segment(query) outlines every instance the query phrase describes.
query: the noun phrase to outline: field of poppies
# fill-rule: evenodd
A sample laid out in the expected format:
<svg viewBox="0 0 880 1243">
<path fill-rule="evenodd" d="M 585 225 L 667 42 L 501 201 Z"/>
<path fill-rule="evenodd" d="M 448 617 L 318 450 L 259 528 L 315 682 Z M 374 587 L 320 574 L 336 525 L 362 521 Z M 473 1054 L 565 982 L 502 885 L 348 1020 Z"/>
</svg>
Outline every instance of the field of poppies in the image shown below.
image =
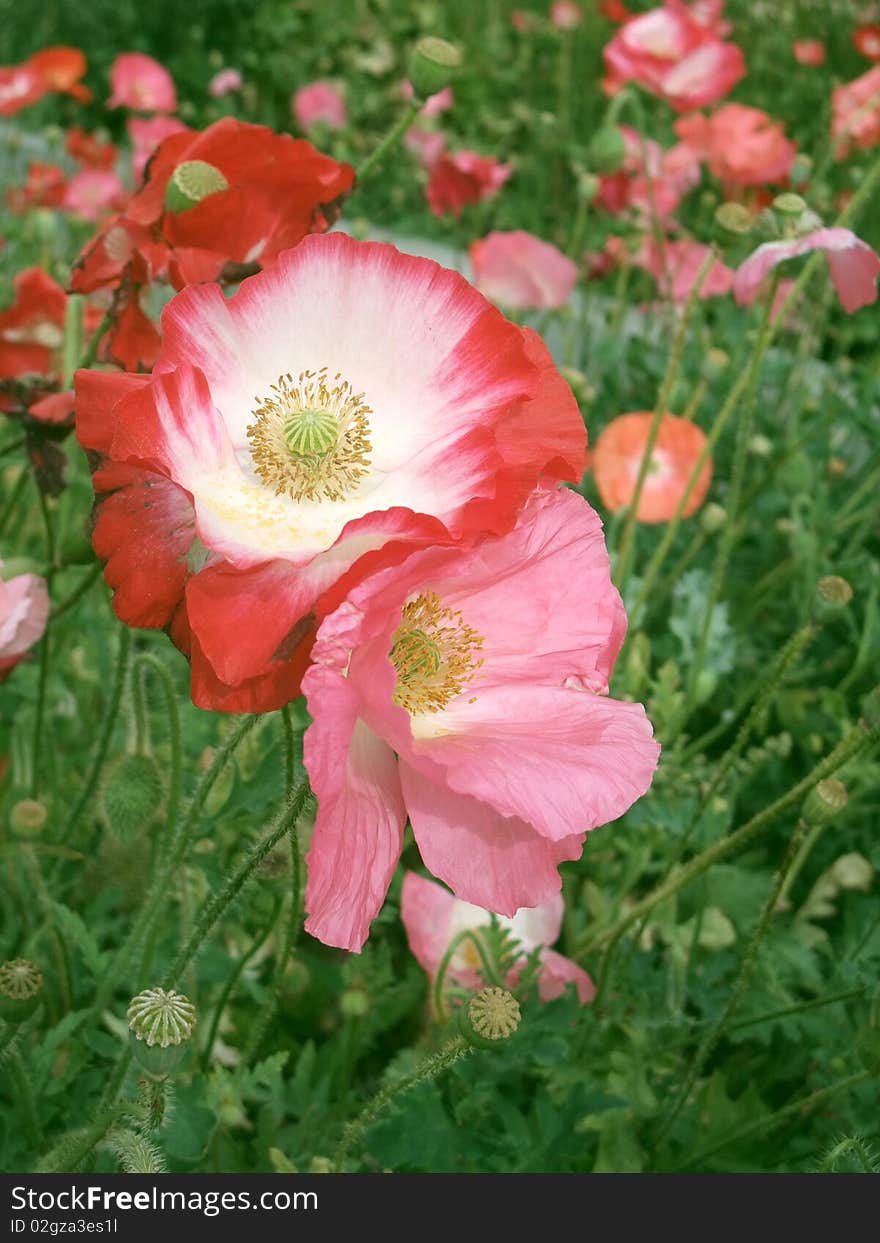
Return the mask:
<svg viewBox="0 0 880 1243">
<path fill-rule="evenodd" d="M 880 9 L 854 0 L 522 0 L 268 0 L 180 5 L 0 3 L 0 1170 L 122 1172 L 880 1172 L 880 686 L 880 213 Z"/>
</svg>

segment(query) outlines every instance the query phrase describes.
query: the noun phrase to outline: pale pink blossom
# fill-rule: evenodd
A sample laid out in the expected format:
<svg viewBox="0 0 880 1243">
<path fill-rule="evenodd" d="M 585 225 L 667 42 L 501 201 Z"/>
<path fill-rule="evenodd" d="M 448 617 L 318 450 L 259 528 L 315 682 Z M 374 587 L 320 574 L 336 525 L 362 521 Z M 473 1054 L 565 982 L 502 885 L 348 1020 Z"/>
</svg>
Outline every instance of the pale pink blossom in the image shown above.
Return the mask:
<svg viewBox="0 0 880 1243">
<path fill-rule="evenodd" d="M 607 72 L 606 89 L 613 93 L 632 80 L 669 102 L 673 108 L 681 111 L 714 103 L 725 96 L 745 73 L 745 61 L 737 45 L 722 40 L 718 23 L 720 5 L 705 6 L 700 17 L 681 0 L 666 0 L 666 5 L 633 17 L 620 27 L 603 52 Z"/>
<path fill-rule="evenodd" d="M 826 58 L 826 50 L 822 41 L 814 39 L 795 40 L 792 45 L 793 58 L 802 66 L 817 67 L 823 65 Z"/>
<path fill-rule="evenodd" d="M 745 186 L 762 185 L 783 180 L 789 174 L 796 152 L 796 146 L 786 137 L 783 125 L 761 110 L 730 102 L 708 117 L 697 113 L 680 118 L 675 124 L 675 131 L 684 145 L 692 150 L 696 158 L 705 160 L 711 172 L 725 183 Z"/>
<path fill-rule="evenodd" d="M 301 130 L 307 131 L 317 123 L 322 124 L 333 130 L 343 129 L 347 122 L 347 112 L 343 97 L 339 90 L 329 82 L 318 81 L 299 88 L 291 98 L 291 109 L 297 124 Z"/>
<path fill-rule="evenodd" d="M 119 208 L 125 198 L 125 189 L 118 175 L 113 170 L 85 169 L 75 174 L 67 183 L 62 201 L 63 208 L 86 220 L 94 221 L 99 219 L 110 210 Z"/>
<path fill-rule="evenodd" d="M 107 107 L 126 107 L 137 111 L 157 113 L 174 113 L 177 109 L 177 101 L 174 83 L 168 71 L 154 59 L 144 54 L 135 52 L 122 54 L 115 59 L 111 68 L 111 95 L 107 102 Z"/>
<path fill-rule="evenodd" d="M 431 119 L 450 109 L 454 103 L 454 93 L 452 87 L 447 86 L 440 91 L 427 97 L 418 114 L 426 119 Z M 414 90 L 411 83 L 407 80 L 402 83 L 402 93 L 405 100 L 409 103 L 414 97 Z"/>
<path fill-rule="evenodd" d="M 404 143 L 407 149 L 416 155 L 425 167 L 430 167 L 438 159 L 445 149 L 447 140 L 445 135 L 441 132 L 436 130 L 427 130 L 413 125 L 407 130 L 404 139 Z"/>
<path fill-rule="evenodd" d="M 0 580 L 0 681 L 4 680 L 12 668 L 25 658 L 30 648 L 40 640 L 47 624 L 50 603 L 45 581 L 39 576 L 29 573 L 13 577 L 6 581 Z"/>
<path fill-rule="evenodd" d="M 170 135 L 187 131 L 188 127 L 176 118 L 164 116 L 158 116 L 148 119 L 130 117 L 127 124 L 128 133 L 132 144 L 132 173 L 135 186 L 139 186 L 147 163 L 150 157 L 162 141 Z"/>
<path fill-rule="evenodd" d="M 632 258 L 632 263 L 651 274 L 660 288 L 677 303 L 684 303 L 689 296 L 701 268 L 711 252 L 710 247 L 689 239 L 664 240 L 662 247 L 654 237 L 645 237 L 639 250 Z M 699 296 L 703 299 L 728 294 L 733 286 L 734 271 L 717 258 L 710 266 L 701 286 Z"/>
<path fill-rule="evenodd" d="M 578 270 L 575 264 L 554 246 L 525 231 L 517 230 L 508 232 L 494 232 L 472 244 L 469 251 L 476 287 L 490 300 L 504 307 L 519 309 L 554 309 L 563 306 L 570 296 L 577 280 Z"/>
<path fill-rule="evenodd" d="M 550 22 L 559 29 L 568 31 L 576 29 L 583 21 L 584 14 L 580 5 L 571 0 L 558 0 L 550 6 Z"/>
<path fill-rule="evenodd" d="M 876 65 L 858 78 L 835 89 L 832 95 L 832 137 L 835 141 L 834 155 L 837 160 L 842 159 L 853 149 L 869 149 L 880 143 L 880 65 Z"/>
<path fill-rule="evenodd" d="M 738 304 L 748 304 L 754 301 L 767 274 L 781 262 L 819 250 L 826 253 L 830 276 L 843 309 L 849 314 L 877 301 L 877 278 L 880 273 L 880 258 L 872 248 L 846 228 L 824 228 L 798 239 L 764 243 L 737 270 L 732 288 Z"/>
<path fill-rule="evenodd" d="M 313 723 L 306 733 L 304 759 L 319 806 L 308 859 L 307 931 L 328 944 L 359 951 L 382 904 L 402 849 L 404 825 L 408 817 L 425 866 L 463 900 L 512 918 L 520 907 L 539 906 L 560 891 L 559 862 L 580 857 L 585 831 L 618 818 L 650 785 L 659 750 L 642 706 L 607 697 L 609 677 L 625 633 L 625 613 L 611 579 L 600 519 L 584 499 L 570 490 L 538 490 L 527 502 L 513 531 L 470 545 L 422 550 L 364 580 L 320 626 L 303 686 Z"/>
<path fill-rule="evenodd" d="M 440 884 L 407 871 L 401 892 L 401 915 L 411 952 L 433 981 L 453 938 L 466 931 L 477 933 L 491 922 L 491 912 L 456 898 Z M 559 938 L 564 911 L 562 895 L 557 893 L 549 901 L 533 908 L 522 908 L 511 917 L 498 916 L 500 924 L 507 928 L 519 944 L 523 954 L 506 981 L 509 987 L 515 987 L 527 955 L 540 948 L 538 990 L 541 1001 L 549 1001 L 563 994 L 568 983 L 574 983 L 581 1003 L 589 1002 L 594 997 L 594 987 L 587 973 L 573 961 L 549 948 Z M 488 982 L 482 978 L 479 953 L 470 938 L 464 938 L 450 960 L 444 980 L 476 991 Z"/>
<path fill-rule="evenodd" d="M 209 94 L 216 99 L 222 97 L 227 94 L 241 90 L 243 83 L 242 73 L 234 68 L 228 67 L 219 71 L 211 80 L 208 87 Z"/>
</svg>

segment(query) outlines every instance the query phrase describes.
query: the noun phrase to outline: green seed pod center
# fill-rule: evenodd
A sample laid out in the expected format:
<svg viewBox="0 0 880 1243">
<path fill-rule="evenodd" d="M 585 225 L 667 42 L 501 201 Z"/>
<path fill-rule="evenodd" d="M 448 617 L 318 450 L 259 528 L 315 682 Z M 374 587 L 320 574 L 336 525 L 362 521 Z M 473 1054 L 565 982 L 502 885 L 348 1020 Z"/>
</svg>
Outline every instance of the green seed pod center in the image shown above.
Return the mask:
<svg viewBox="0 0 880 1243">
<path fill-rule="evenodd" d="M 208 196 L 229 189 L 229 184 L 223 173 L 213 165 L 201 160 L 184 161 L 176 167 L 166 188 L 165 203 L 168 210 L 175 212 L 185 211 L 195 206 Z"/>
<path fill-rule="evenodd" d="M 331 413 L 319 408 L 307 408 L 290 414 L 285 421 L 283 429 L 284 440 L 291 454 L 298 458 L 309 459 L 323 456 L 335 450 L 339 440 L 339 423 Z"/>
</svg>

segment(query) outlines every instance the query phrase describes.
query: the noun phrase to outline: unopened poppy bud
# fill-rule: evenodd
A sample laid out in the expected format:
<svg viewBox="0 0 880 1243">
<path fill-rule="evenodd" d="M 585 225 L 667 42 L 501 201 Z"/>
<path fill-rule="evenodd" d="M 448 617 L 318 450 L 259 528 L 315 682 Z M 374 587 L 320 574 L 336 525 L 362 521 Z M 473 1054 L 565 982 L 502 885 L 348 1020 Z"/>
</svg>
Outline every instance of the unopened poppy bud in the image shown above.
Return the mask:
<svg viewBox="0 0 880 1243">
<path fill-rule="evenodd" d="M 809 179 L 813 170 L 813 163 L 811 158 L 804 154 L 799 153 L 795 158 L 789 171 L 789 181 L 794 186 L 803 186 Z"/>
<path fill-rule="evenodd" d="M 806 208 L 806 204 L 803 198 L 796 194 L 792 193 L 783 193 L 774 198 L 772 204 L 773 208 L 782 215 L 798 217 L 803 213 Z"/>
<path fill-rule="evenodd" d="M 4 962 L 0 967 L 0 1017 L 9 1022 L 18 1023 L 30 1016 L 39 1004 L 43 990 L 44 983 L 42 974 L 33 962 L 21 957 Z"/>
<path fill-rule="evenodd" d="M 588 157 L 590 165 L 598 174 L 609 174 L 615 172 L 622 166 L 626 156 L 626 145 L 620 129 L 613 125 L 604 125 L 595 133 L 588 146 Z"/>
<path fill-rule="evenodd" d="M 340 998 L 340 1010 L 344 1017 L 356 1019 L 363 1018 L 368 1012 L 370 1007 L 368 994 L 362 988 L 352 988 L 343 992 Z"/>
<path fill-rule="evenodd" d="M 720 227 L 729 232 L 736 234 L 746 234 L 751 231 L 754 223 L 754 218 L 751 212 L 742 204 L 734 202 L 725 202 L 716 209 L 715 216 L 716 221 Z"/>
<path fill-rule="evenodd" d="M 167 1075 L 178 1065 L 186 1051 L 186 1046 L 196 1026 L 196 1009 L 185 995 L 161 988 L 151 988 L 143 991 L 133 998 L 128 1007 L 126 1015 L 130 1031 L 130 1042 L 134 1055 L 145 1070 L 155 1075 Z"/>
<path fill-rule="evenodd" d="M 727 519 L 727 512 L 725 508 L 716 502 L 709 502 L 702 510 L 700 521 L 705 533 L 713 534 L 720 530 L 725 524 Z"/>
<path fill-rule="evenodd" d="M 584 202 L 588 204 L 592 202 L 596 197 L 600 188 L 600 181 L 598 177 L 591 173 L 583 173 L 578 177 L 576 187 L 578 197 Z"/>
<path fill-rule="evenodd" d="M 100 797 L 101 807 L 108 829 L 123 844 L 132 841 L 147 829 L 155 817 L 162 798 L 162 784 L 156 763 L 150 756 L 125 755 L 113 764 L 102 786 Z"/>
<path fill-rule="evenodd" d="M 213 165 L 201 160 L 184 161 L 176 167 L 167 185 L 165 195 L 165 206 L 167 210 L 176 213 L 189 210 L 209 196 L 228 189 L 230 185 L 223 173 Z"/>
<path fill-rule="evenodd" d="M 418 40 L 413 50 L 410 61 L 409 78 L 416 100 L 423 100 L 449 86 L 457 76 L 462 64 L 462 53 L 456 46 L 442 39 L 432 36 L 427 36 Z"/>
<path fill-rule="evenodd" d="M 748 451 L 753 455 L 757 457 L 766 458 L 771 455 L 773 448 L 772 441 L 767 437 L 761 434 L 756 434 L 751 437 L 748 442 Z"/>
<path fill-rule="evenodd" d="M 10 825 L 14 833 L 21 838 L 36 837 L 41 833 L 46 824 L 48 817 L 47 807 L 42 802 L 32 799 L 25 799 L 15 803 L 10 812 Z"/>
<path fill-rule="evenodd" d="M 874 869 L 869 860 L 857 852 L 849 852 L 837 858 L 830 870 L 830 874 L 835 883 L 843 890 L 851 890 L 867 892 L 871 889 L 874 876 Z"/>
<path fill-rule="evenodd" d="M 838 779 L 827 779 L 817 783 L 805 800 L 803 808 L 803 819 L 812 827 L 827 824 L 846 806 L 848 799 L 846 788 Z"/>
<path fill-rule="evenodd" d="M 462 1019 L 461 1028 L 466 1040 L 478 1047 L 492 1047 L 499 1041 L 508 1039 L 516 1032 L 521 1020 L 521 1010 L 516 998 L 507 990 L 494 985 L 482 989 L 471 998 L 467 1005 L 461 1008 Z"/>
<path fill-rule="evenodd" d="M 817 615 L 821 618 L 832 616 L 844 610 L 850 603 L 853 597 L 853 591 L 846 579 L 836 575 L 828 575 L 820 579 L 817 584 L 815 600 Z"/>
</svg>

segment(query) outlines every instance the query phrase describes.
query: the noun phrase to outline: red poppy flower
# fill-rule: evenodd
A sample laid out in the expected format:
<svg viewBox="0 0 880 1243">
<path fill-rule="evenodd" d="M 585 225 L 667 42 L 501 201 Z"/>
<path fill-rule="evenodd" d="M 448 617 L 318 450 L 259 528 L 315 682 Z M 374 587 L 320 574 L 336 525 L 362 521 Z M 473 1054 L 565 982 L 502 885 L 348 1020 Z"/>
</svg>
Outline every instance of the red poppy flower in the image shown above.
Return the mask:
<svg viewBox="0 0 880 1243">
<path fill-rule="evenodd" d="M 858 52 L 873 62 L 880 62 L 880 25 L 873 24 L 862 26 L 856 29 L 852 38 L 854 46 Z"/>
<path fill-rule="evenodd" d="M 82 166 L 86 168 L 104 170 L 112 169 L 116 161 L 117 150 L 114 144 L 102 141 L 92 134 L 76 126 L 68 130 L 65 139 L 65 144 L 68 154 Z"/>
<path fill-rule="evenodd" d="M 80 82 L 81 78 L 86 74 L 87 62 L 84 53 L 76 48 L 64 46 L 45 48 L 29 58 L 27 64 L 33 69 L 44 84 L 48 92 L 67 94 L 83 103 L 88 103 L 92 98 L 92 92 Z"/>
<path fill-rule="evenodd" d="M 53 354 L 61 347 L 67 297 L 63 289 L 40 268 L 32 267 L 21 272 L 14 279 L 16 294 L 14 303 L 6 312 L 0 312 L 0 377 L 13 378 L 28 374 L 48 374 L 51 368 Z"/>
<path fill-rule="evenodd" d="M 58 165 L 33 162 L 29 166 L 26 180 L 23 186 L 10 188 L 6 193 L 6 202 L 10 211 L 20 215 L 32 207 L 61 207 L 66 188 L 65 172 Z"/>
<path fill-rule="evenodd" d="M 667 413 L 662 420 L 636 514 L 637 521 L 652 523 L 669 521 L 674 515 L 698 459 L 706 443 L 705 433 L 690 421 Z M 620 415 L 603 429 L 591 454 L 590 465 L 603 503 L 612 513 L 629 504 L 632 500 L 653 417 L 651 411 Z M 685 518 L 694 513 L 705 499 L 712 479 L 712 458 L 706 461 L 684 510 Z"/>
<path fill-rule="evenodd" d="M 461 151 L 453 154 L 441 153 L 430 167 L 430 179 L 425 193 L 430 209 L 435 216 L 450 214 L 457 218 L 465 206 L 484 201 L 493 197 L 513 173 L 513 166 L 500 163 L 492 157 L 481 157 L 471 151 Z"/>
</svg>

